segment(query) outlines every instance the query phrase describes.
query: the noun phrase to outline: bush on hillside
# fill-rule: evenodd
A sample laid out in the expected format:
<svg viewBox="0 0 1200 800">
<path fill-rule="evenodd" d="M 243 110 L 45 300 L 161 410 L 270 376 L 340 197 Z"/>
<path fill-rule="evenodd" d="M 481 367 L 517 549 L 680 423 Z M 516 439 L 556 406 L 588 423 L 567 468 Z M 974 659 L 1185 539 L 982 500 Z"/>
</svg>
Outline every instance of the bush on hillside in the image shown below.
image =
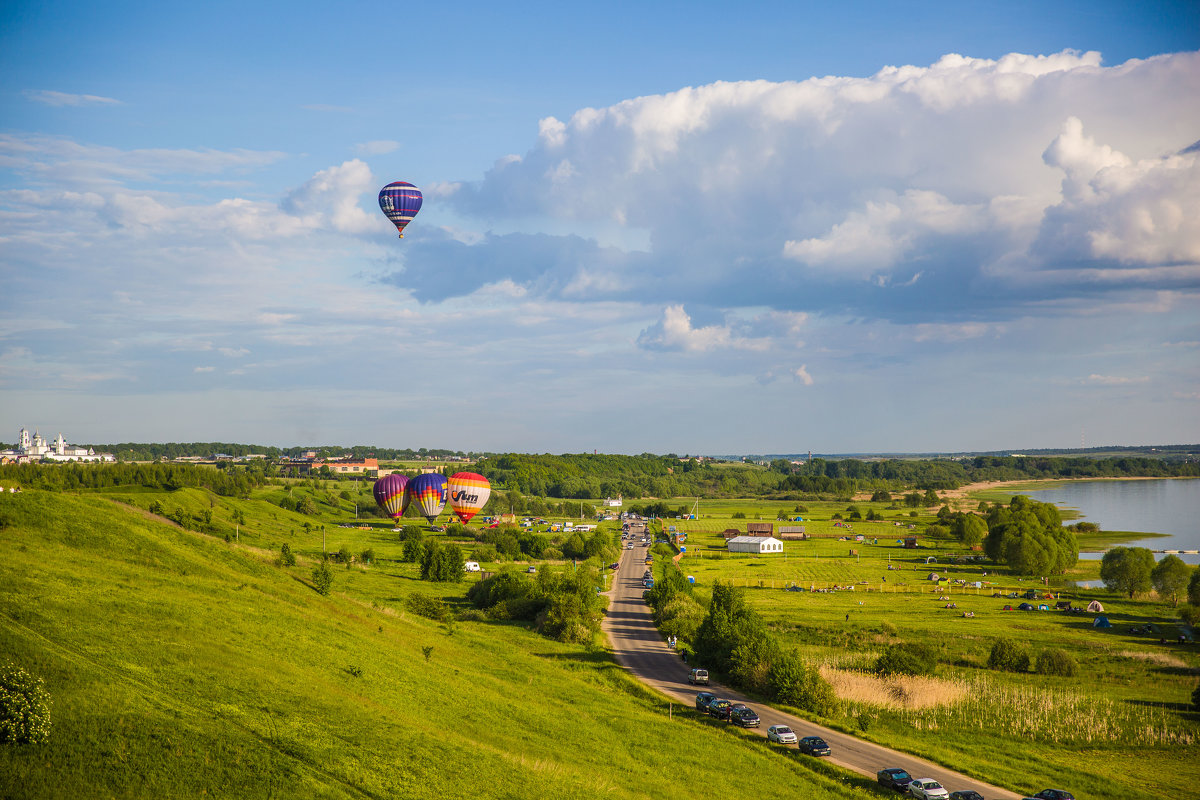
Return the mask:
<svg viewBox="0 0 1200 800">
<path fill-rule="evenodd" d="M 987 666 L 991 669 L 1014 672 L 1028 672 L 1030 665 L 1030 657 L 1025 649 L 1008 639 L 1001 638 L 994 643 L 989 656 Z"/>
<path fill-rule="evenodd" d="M 876 662 L 875 671 L 882 675 L 895 675 L 899 674 L 925 676 L 933 674 L 937 664 L 936 650 L 929 645 L 921 643 L 899 643 L 887 647 Z"/>
<path fill-rule="evenodd" d="M 333 574 L 327 562 L 323 560 L 312 572 L 312 579 L 315 590 L 322 595 L 329 595 L 333 581 Z"/>
<path fill-rule="evenodd" d="M 1198 711 L 1200 711 L 1200 685 L 1198 685 L 1192 694 L 1192 703 L 1194 708 Z"/>
<path fill-rule="evenodd" d="M 0 670 L 0 743 L 39 744 L 48 740 L 50 730 L 49 697 L 42 687 L 42 680 L 32 676 L 22 668 L 8 665 Z"/>
<path fill-rule="evenodd" d="M 1077 672 L 1077 665 L 1073 657 L 1065 651 L 1059 648 L 1051 648 L 1040 653 L 1036 659 L 1035 670 L 1038 674 L 1071 677 L 1075 676 Z"/>
<path fill-rule="evenodd" d="M 436 598 L 414 593 L 406 597 L 404 603 L 406 608 L 416 614 L 437 621 L 444 621 L 449 616 L 449 608 L 445 602 Z"/>
<path fill-rule="evenodd" d="M 286 541 L 281 547 L 280 562 L 282 566 L 289 567 L 296 565 L 296 558 L 289 545 Z"/>
<path fill-rule="evenodd" d="M 1200 606 L 1192 605 L 1188 605 L 1178 609 L 1178 615 L 1183 621 L 1192 626 L 1196 626 L 1200 625 Z"/>
<path fill-rule="evenodd" d="M 819 673 L 817 669 L 806 664 L 796 650 L 788 652 L 776 654 L 767 673 L 768 692 L 773 699 L 820 716 L 829 717 L 836 716 L 841 705 L 832 687 Z"/>
</svg>

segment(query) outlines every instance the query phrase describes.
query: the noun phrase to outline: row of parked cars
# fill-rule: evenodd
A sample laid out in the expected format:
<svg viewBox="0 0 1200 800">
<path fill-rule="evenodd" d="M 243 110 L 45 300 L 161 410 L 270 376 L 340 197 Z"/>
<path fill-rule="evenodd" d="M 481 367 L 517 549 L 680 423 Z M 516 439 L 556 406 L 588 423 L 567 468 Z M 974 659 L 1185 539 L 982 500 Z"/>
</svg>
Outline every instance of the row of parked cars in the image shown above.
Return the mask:
<svg viewBox="0 0 1200 800">
<path fill-rule="evenodd" d="M 985 800 L 979 793 L 969 790 L 951 792 L 933 778 L 913 778 L 905 769 L 887 768 L 877 772 L 877 782 L 881 785 L 922 800 Z M 696 694 L 695 705 L 696 709 L 720 720 L 725 720 L 744 727 L 760 727 L 760 716 L 746 705 L 719 698 L 712 692 L 705 691 Z M 799 737 L 787 725 L 772 725 L 767 730 L 767 741 L 786 745 L 795 744 L 800 752 L 819 757 L 831 755 L 831 748 L 820 736 Z M 1074 795 L 1062 790 L 1047 789 L 1022 800 L 1074 800 Z M 689 675 L 689 682 L 709 684 L 707 671 L 693 668 Z"/>
<path fill-rule="evenodd" d="M 754 710 L 742 703 L 719 698 L 711 692 L 700 692 L 696 697 L 696 709 L 720 720 L 728 721 L 745 728 L 757 728 L 760 724 L 760 717 Z"/>
<path fill-rule="evenodd" d="M 907 771 L 899 768 L 888 768 L 877 772 L 877 783 L 922 800 L 985 800 L 978 792 L 969 790 L 950 792 L 937 781 L 931 778 L 912 778 Z M 1074 796 L 1069 792 L 1055 789 L 1046 789 L 1022 800 L 1074 800 Z"/>
</svg>

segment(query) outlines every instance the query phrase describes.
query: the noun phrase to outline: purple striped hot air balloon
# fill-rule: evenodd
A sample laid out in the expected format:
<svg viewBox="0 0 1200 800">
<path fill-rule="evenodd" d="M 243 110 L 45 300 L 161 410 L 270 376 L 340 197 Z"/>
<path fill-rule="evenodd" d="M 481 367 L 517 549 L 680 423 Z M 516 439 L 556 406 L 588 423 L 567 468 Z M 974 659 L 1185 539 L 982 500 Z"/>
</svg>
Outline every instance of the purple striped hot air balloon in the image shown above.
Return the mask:
<svg viewBox="0 0 1200 800">
<path fill-rule="evenodd" d="M 442 474 L 428 473 L 417 476 L 408 483 L 407 490 L 411 502 L 415 504 L 420 512 L 428 521 L 431 525 L 445 507 L 447 497 L 446 486 L 446 479 Z"/>
<path fill-rule="evenodd" d="M 379 192 L 378 199 L 381 210 L 396 227 L 400 238 L 404 238 L 404 229 L 420 210 L 423 202 L 423 196 L 420 190 L 412 184 L 404 181 L 397 181 L 387 185 Z"/>
<path fill-rule="evenodd" d="M 395 474 L 389 474 L 377 480 L 373 486 L 373 494 L 378 505 L 393 518 L 398 520 L 402 516 L 407 507 L 407 498 L 406 487 L 408 480 L 406 476 Z"/>
</svg>

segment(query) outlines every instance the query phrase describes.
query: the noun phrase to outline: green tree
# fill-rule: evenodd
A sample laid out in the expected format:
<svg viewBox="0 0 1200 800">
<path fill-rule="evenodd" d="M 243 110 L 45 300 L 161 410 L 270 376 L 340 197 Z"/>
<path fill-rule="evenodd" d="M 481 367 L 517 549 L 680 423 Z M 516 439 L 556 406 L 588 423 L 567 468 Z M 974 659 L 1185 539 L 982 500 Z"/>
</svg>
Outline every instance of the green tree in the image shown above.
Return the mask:
<svg viewBox="0 0 1200 800">
<path fill-rule="evenodd" d="M 43 690 L 43 680 L 32 676 L 23 669 L 10 664 L 0 668 L 0 743 L 40 744 L 48 740 L 50 728 L 49 695 Z"/>
<path fill-rule="evenodd" d="M 333 573 L 327 561 L 323 560 L 312 572 L 312 579 L 315 590 L 322 595 L 329 595 L 333 582 Z"/>
<path fill-rule="evenodd" d="M 1200 567 L 1193 569 L 1188 584 L 1187 593 L 1188 601 L 1191 605 L 1200 606 Z"/>
<path fill-rule="evenodd" d="M 309 516 L 313 516 L 319 514 L 319 509 L 313 498 L 309 495 L 305 495 L 297 504 L 296 508 L 297 512 Z"/>
<path fill-rule="evenodd" d="M 288 567 L 296 565 L 296 559 L 294 554 L 291 549 L 289 544 L 286 542 L 281 546 L 280 562 L 282 565 Z"/>
<path fill-rule="evenodd" d="M 1108 590 L 1119 592 L 1133 599 L 1134 595 L 1147 593 L 1152 587 L 1151 575 L 1155 564 L 1152 552 L 1146 548 L 1115 547 L 1104 554 L 1101 564 L 1100 576 Z"/>
<path fill-rule="evenodd" d="M 967 546 L 974 546 L 980 544 L 988 533 L 987 524 L 982 518 L 974 514 L 958 514 L 951 527 L 952 534 Z"/>
<path fill-rule="evenodd" d="M 1175 554 L 1168 554 L 1154 566 L 1151 572 L 1151 582 L 1160 597 L 1170 597 L 1174 606 L 1178 606 L 1179 595 L 1185 592 L 1190 577 L 1194 570 Z"/>
</svg>

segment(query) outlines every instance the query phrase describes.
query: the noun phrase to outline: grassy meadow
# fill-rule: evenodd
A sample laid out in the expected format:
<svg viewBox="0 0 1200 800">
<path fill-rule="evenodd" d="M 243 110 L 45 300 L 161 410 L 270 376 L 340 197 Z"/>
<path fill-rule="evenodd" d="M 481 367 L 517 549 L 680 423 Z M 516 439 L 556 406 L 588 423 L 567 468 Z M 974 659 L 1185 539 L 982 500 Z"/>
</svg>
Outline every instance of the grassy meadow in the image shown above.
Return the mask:
<svg viewBox="0 0 1200 800">
<path fill-rule="evenodd" d="M 669 708 L 626 675 L 601 648 L 559 644 L 514 623 L 472 621 L 438 623 L 405 611 L 403 597 L 428 592 L 461 609 L 467 584 L 430 584 L 415 579 L 415 568 L 380 557 L 379 567 L 336 566 L 333 593 L 322 597 L 309 586 L 310 552 L 319 552 L 319 534 L 295 534 L 300 563 L 292 568 L 277 567 L 269 541 L 284 537 L 293 520 L 273 517 L 260 500 L 244 501 L 247 524 L 239 544 L 177 528 L 93 494 L 73 495 L 31 491 L 3 497 L 0 572 L 0 653 L 43 680 L 51 698 L 52 732 L 46 745 L 0 746 L 0 796 L 8 798 L 151 797 L 710 797 L 714 765 L 738 775 L 741 790 L 763 797 L 846 797 L 861 795 L 864 784 L 765 745 L 765 741 Z M 356 530 L 353 545 L 387 546 L 383 534 Z"/>
<path fill-rule="evenodd" d="M 872 507 L 886 519 L 837 527 L 834 513 L 846 514 L 848 503 L 804 502 L 805 512 L 794 512 L 795 504 L 753 502 L 703 503 L 699 520 L 665 520 L 688 534 L 680 569 L 695 578 L 698 598 L 705 602 L 714 580 L 733 581 L 762 615 L 782 645 L 799 649 L 811 662 L 819 664 L 844 701 L 844 716 L 833 723 L 880 743 L 917 753 L 969 774 L 1028 793 L 1050 786 L 1070 789 L 1079 797 L 1184 796 L 1190 791 L 1200 750 L 1200 715 L 1187 707 L 1200 675 L 1200 646 L 1174 643 L 1183 628 L 1171 605 L 1155 598 L 1130 600 L 1102 590 L 1076 589 L 1073 582 L 1098 578 L 1099 561 L 1083 561 L 1067 575 L 1047 582 L 1011 576 L 985 563 L 958 562 L 975 554 L 952 540 L 934 540 L 922 534 L 936 509 L 888 509 L 889 504 L 855 500 L 863 515 Z M 773 521 L 782 509 L 803 519 L 807 532 L 824 538 L 785 542 L 782 555 L 754 556 L 728 553 L 720 532 L 759 519 Z M 1076 659 L 1080 671 L 1072 678 L 1001 672 L 985 668 L 991 645 L 1001 637 L 1024 645 L 1033 658 L 1047 648 L 1063 648 Z M 881 680 L 869 672 L 884 647 L 897 642 L 922 642 L 937 648 L 940 664 L 937 677 Z M 1034 588 L 1081 605 L 1100 599 L 1114 628 L 1093 629 L 1094 614 L 1004 611 L 1025 601 L 1006 596 Z M 912 551 L 898 542 L 906 536 L 917 536 L 921 548 Z M 927 579 L 932 571 L 950 580 L 939 585 Z M 953 584 L 953 580 L 984 583 L 980 589 Z M 978 500 L 963 498 L 958 505 L 973 509 Z M 1130 632 L 1154 623 L 1156 633 Z M 1056 599 L 1029 601 L 1054 606 Z"/>
</svg>

